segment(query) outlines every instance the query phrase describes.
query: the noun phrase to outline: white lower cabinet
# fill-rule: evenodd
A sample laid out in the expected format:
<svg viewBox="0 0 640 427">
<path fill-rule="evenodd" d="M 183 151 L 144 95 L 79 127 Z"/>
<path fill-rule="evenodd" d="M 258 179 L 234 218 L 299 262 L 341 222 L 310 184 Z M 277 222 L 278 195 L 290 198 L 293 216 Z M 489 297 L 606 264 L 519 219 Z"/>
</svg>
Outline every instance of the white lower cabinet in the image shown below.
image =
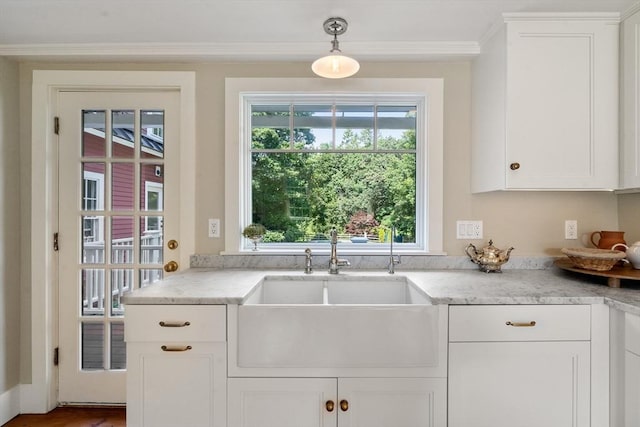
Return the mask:
<svg viewBox="0 0 640 427">
<path fill-rule="evenodd" d="M 228 378 L 228 427 L 335 427 L 337 418 L 337 385 L 335 379 L 315 378 Z M 333 402 L 333 411 L 328 411 L 326 407 L 327 402 Z"/>
<path fill-rule="evenodd" d="M 234 378 L 228 378 L 228 425 L 235 427 L 446 427 L 446 378 Z"/>
<path fill-rule="evenodd" d="M 449 427 L 495 427 L 590 426 L 589 371 L 589 342 L 512 342 L 508 343 L 451 343 L 450 349 L 449 400 Z"/>
<path fill-rule="evenodd" d="M 222 306 L 191 306 L 131 305 L 126 307 L 125 322 L 125 335 L 127 343 L 127 427 L 226 427 L 226 320 L 226 308 Z"/>
<path fill-rule="evenodd" d="M 557 426 L 590 427 L 591 397 L 591 373 L 590 306 L 456 306 L 450 308 L 449 378 L 448 427 L 526 427 Z"/>
<path fill-rule="evenodd" d="M 164 351 L 158 343 L 132 343 L 127 346 L 129 367 L 127 376 L 128 385 L 127 426 L 154 427 L 224 427 L 225 404 L 226 360 L 226 347 L 225 343 L 172 344 L 170 352 Z"/>
<path fill-rule="evenodd" d="M 628 350 L 625 353 L 625 419 L 624 423 L 625 427 L 635 427 L 640 426 L 640 356 Z"/>
<path fill-rule="evenodd" d="M 640 426 L 640 317 L 627 313 L 625 315 L 625 349 L 624 374 L 625 412 L 624 423 L 625 427 L 635 427 Z"/>
<path fill-rule="evenodd" d="M 446 427 L 446 405 L 447 393 L 446 378 L 339 378 L 338 383 L 338 397 L 341 402 L 346 399 L 350 408 L 346 411 L 342 411 L 342 405 L 339 404 L 338 427 Z"/>
</svg>

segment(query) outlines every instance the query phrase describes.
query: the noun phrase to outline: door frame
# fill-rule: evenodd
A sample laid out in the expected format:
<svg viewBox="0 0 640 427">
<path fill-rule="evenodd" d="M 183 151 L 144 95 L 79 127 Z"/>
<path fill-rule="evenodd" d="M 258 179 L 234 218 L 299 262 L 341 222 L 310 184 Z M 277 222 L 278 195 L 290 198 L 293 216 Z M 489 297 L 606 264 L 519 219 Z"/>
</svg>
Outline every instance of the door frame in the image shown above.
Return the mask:
<svg viewBox="0 0 640 427">
<path fill-rule="evenodd" d="M 195 245 L 195 140 L 195 72 L 151 71 L 90 71 L 34 70 L 32 89 L 31 147 L 30 226 L 30 278 L 27 283 L 31 297 L 30 316 L 31 320 L 30 361 L 31 384 L 22 384 L 20 392 L 21 413 L 45 413 L 57 406 L 58 371 L 53 361 L 54 351 L 58 344 L 58 255 L 53 249 L 53 234 L 58 230 L 57 153 L 57 136 L 54 132 L 54 118 L 57 113 L 59 92 L 69 90 L 92 91 L 174 90 L 180 92 L 180 202 L 180 231 L 182 251 L 178 263 L 188 267 L 190 254 L 194 253 Z"/>
</svg>

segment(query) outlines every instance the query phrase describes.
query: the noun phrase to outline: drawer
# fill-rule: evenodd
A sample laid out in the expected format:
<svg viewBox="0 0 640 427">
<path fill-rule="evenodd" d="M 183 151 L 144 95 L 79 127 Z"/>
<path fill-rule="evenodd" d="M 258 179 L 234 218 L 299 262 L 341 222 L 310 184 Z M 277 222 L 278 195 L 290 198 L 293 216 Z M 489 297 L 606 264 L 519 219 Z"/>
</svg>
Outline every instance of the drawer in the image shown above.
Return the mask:
<svg viewBox="0 0 640 427">
<path fill-rule="evenodd" d="M 590 306 L 586 305 L 483 305 L 481 306 L 451 306 L 449 313 L 449 341 L 557 341 L 590 340 Z"/>
<path fill-rule="evenodd" d="M 171 342 L 188 342 L 192 341 L 209 342 L 226 342 L 226 305 L 127 305 L 125 309 L 125 341 L 150 342 L 160 341 Z"/>
<path fill-rule="evenodd" d="M 626 350 L 630 351 L 640 356 L 640 316 L 633 315 L 625 312 L 625 346 Z"/>
</svg>

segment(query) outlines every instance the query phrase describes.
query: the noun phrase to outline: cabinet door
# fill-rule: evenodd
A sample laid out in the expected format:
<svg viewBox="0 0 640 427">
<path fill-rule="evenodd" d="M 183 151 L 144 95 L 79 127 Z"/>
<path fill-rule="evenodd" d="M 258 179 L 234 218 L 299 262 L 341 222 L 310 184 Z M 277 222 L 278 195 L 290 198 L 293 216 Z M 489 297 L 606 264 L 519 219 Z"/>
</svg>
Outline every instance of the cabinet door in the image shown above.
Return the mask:
<svg viewBox="0 0 640 427">
<path fill-rule="evenodd" d="M 625 427 L 635 427 L 640 426 L 640 317 L 629 313 L 625 313 L 625 369 L 624 373 L 625 395 L 625 412 L 624 416 L 625 420 Z"/>
<path fill-rule="evenodd" d="M 226 343 L 202 343 L 182 344 L 144 343 L 130 342 L 127 348 L 127 426 L 132 427 L 226 427 Z"/>
<path fill-rule="evenodd" d="M 618 81 L 618 27 L 604 22 L 532 22 L 508 22 L 507 67 L 507 141 L 506 160 L 507 188 L 542 189 L 599 189 L 615 189 L 618 184 L 618 145 L 617 141 Z M 519 168 L 509 168 L 517 162 Z"/>
<path fill-rule="evenodd" d="M 336 427 L 337 420 L 338 404 L 336 400 L 337 392 L 337 384 L 334 378 L 305 379 L 299 378 L 228 378 L 228 425 L 234 427 Z M 332 402 L 333 407 L 329 406 L 326 402 Z"/>
<path fill-rule="evenodd" d="M 565 426 L 584 427 L 590 426 L 590 343 L 583 341 L 570 342 L 523 342 L 451 343 L 449 347 L 449 400 L 448 405 L 449 427 L 515 427 Z"/>
<path fill-rule="evenodd" d="M 640 356 L 630 351 L 625 351 L 625 425 L 625 427 L 635 427 L 640 426 Z"/>
<path fill-rule="evenodd" d="M 338 382 L 338 395 L 339 406 L 338 427 L 446 427 L 446 378 L 340 378 Z M 348 406 L 344 411 L 343 400 Z"/>
<path fill-rule="evenodd" d="M 622 123 L 621 136 L 621 189 L 640 188 L 640 40 L 638 36 L 640 29 L 640 13 L 636 13 L 625 19 L 622 24 L 622 80 L 620 93 L 622 98 L 621 107 Z"/>
</svg>

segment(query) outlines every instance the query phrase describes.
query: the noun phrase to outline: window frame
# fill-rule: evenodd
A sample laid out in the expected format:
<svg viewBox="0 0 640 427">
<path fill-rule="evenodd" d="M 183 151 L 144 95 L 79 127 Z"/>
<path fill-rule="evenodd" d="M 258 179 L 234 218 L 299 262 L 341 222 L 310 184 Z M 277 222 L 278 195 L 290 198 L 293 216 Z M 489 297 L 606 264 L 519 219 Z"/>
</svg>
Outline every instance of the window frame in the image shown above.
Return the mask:
<svg viewBox="0 0 640 427">
<path fill-rule="evenodd" d="M 424 221 L 418 219 L 426 217 L 424 212 L 426 192 L 425 186 L 426 144 L 424 134 L 424 96 L 412 94 L 370 94 L 366 93 L 333 95 L 309 93 L 283 94 L 244 93 L 242 97 L 242 117 L 243 127 L 240 144 L 242 144 L 241 156 L 245 169 L 249 175 L 243 185 L 244 206 L 252 207 L 252 154 L 258 151 L 266 153 L 275 153 L 308 154 L 317 153 L 342 154 L 354 153 L 371 154 L 415 154 L 416 168 L 416 206 L 415 243 L 397 243 L 394 248 L 399 251 L 406 250 L 419 250 L 423 248 L 425 239 Z M 412 150 L 390 149 L 386 150 L 370 149 L 337 149 L 336 124 L 334 120 L 332 131 L 334 137 L 332 149 L 271 149 L 257 150 L 252 147 L 252 113 L 254 105 L 293 106 L 310 105 L 352 106 L 356 105 L 371 106 L 415 106 L 417 111 L 416 116 L 416 147 Z M 317 251 L 327 247 L 327 243 L 310 243 L 280 242 L 282 243 L 260 243 L 260 250 L 297 250 L 303 245 Z M 387 251 L 386 246 L 372 245 L 358 246 L 358 252 Z M 241 215 L 242 220 L 240 224 L 243 228 L 252 222 L 252 209 L 246 209 Z M 253 244 L 247 238 L 241 247 L 242 251 L 252 250 Z M 354 248 L 344 246 L 343 250 L 353 250 Z M 290 126 L 294 126 L 294 122 L 290 121 Z M 377 139 L 374 135 L 374 147 Z M 324 230 L 327 235 L 330 230 Z M 373 131 L 377 129 L 374 124 Z"/>
<path fill-rule="evenodd" d="M 156 212 L 160 212 L 164 209 L 158 209 L 154 211 L 150 210 L 148 205 L 149 203 L 149 194 L 154 193 L 158 194 L 158 206 L 163 207 L 164 205 L 163 195 L 164 187 L 163 183 L 156 182 L 150 181 L 145 181 L 145 200 L 144 210 L 146 214 L 144 217 L 144 233 L 162 231 L 162 221 L 161 216 L 154 216 L 149 213 Z M 149 218 L 156 218 L 158 229 L 149 229 Z"/>
<path fill-rule="evenodd" d="M 225 83 L 226 98 L 225 163 L 225 254 L 247 254 L 258 255 L 302 253 L 307 246 L 320 253 L 329 252 L 329 244 L 316 244 L 284 243 L 261 245 L 259 251 L 252 251 L 252 244 L 241 236 L 243 226 L 251 222 L 251 100 L 260 99 L 261 104 L 268 99 L 285 103 L 296 103 L 317 102 L 353 103 L 362 100 L 372 101 L 379 100 L 385 104 L 396 102 L 422 102 L 422 112 L 417 114 L 416 155 L 416 244 L 396 245 L 398 253 L 413 254 L 443 255 L 442 245 L 443 163 L 443 79 L 348 79 L 336 82 L 319 79 L 280 79 L 226 78 Z M 387 245 L 346 245 L 340 248 L 342 253 L 361 254 L 388 253 Z"/>
<path fill-rule="evenodd" d="M 83 216 L 82 232 L 85 243 L 90 242 L 104 242 L 104 214 L 100 215 L 100 211 L 104 213 L 104 174 L 88 171 L 83 171 L 83 183 L 82 206 L 81 210 L 85 212 Z M 91 210 L 87 209 L 87 182 L 94 182 L 96 187 L 95 208 Z M 90 236 L 90 240 L 86 240 L 84 224 L 85 220 L 90 220 L 92 223 L 92 235 Z M 91 215 L 92 211 L 96 214 Z"/>
</svg>

